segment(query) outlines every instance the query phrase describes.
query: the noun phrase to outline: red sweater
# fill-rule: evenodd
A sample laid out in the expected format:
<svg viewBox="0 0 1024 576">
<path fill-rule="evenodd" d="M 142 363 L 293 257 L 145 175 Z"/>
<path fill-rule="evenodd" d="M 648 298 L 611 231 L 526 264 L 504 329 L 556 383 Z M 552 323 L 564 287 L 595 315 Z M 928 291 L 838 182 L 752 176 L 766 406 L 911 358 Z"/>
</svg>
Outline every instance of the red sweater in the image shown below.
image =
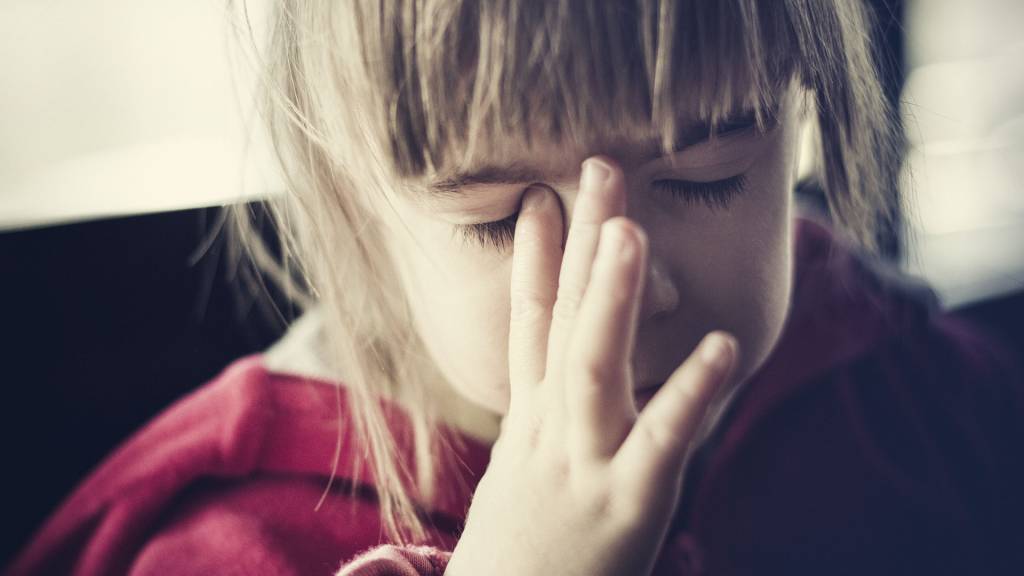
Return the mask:
<svg viewBox="0 0 1024 576">
<path fill-rule="evenodd" d="M 676 518 L 656 569 L 658 574 L 813 574 L 1020 573 L 1024 548 L 1024 396 L 1018 371 L 1007 358 L 966 326 L 926 305 L 928 296 L 862 264 L 817 224 L 797 219 L 794 301 L 779 346 L 737 398 L 715 435 L 693 458 Z M 441 430 L 465 466 L 442 468 L 441 494 L 428 508 L 432 529 L 426 548 L 384 546 L 370 470 L 353 464 L 361 450 L 346 427 L 336 478 L 320 510 L 314 510 L 329 483 L 337 435 L 336 385 L 267 371 L 258 355 L 236 361 L 214 380 L 167 409 L 102 463 L 52 516 L 8 570 L 8 574 L 326 574 L 394 575 L 441 574 L 462 525 L 472 489 L 488 464 L 489 448 L 450 430 Z M 388 417 L 399 438 L 408 438 L 409 425 L 401 410 L 389 406 Z M 341 418 L 348 424 L 346 393 L 341 387 Z M 400 452 L 412 461 L 411 448 L 400 444 Z"/>
</svg>

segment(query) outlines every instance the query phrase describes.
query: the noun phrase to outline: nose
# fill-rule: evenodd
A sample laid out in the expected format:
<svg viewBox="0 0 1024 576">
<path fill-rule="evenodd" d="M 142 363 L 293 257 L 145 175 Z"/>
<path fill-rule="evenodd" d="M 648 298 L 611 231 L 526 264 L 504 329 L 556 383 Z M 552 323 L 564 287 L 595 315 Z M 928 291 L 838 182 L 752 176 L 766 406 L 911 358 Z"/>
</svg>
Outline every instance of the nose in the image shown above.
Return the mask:
<svg viewBox="0 0 1024 576">
<path fill-rule="evenodd" d="M 656 243 L 649 241 L 650 250 L 643 294 L 638 320 L 642 323 L 671 313 L 679 306 L 679 291 L 665 264 L 654 247 Z"/>
<path fill-rule="evenodd" d="M 609 156 L 600 156 L 602 163 L 609 166 L 614 170 L 621 170 L 624 182 L 624 197 L 620 199 L 623 204 L 625 215 L 639 224 L 647 232 L 649 241 L 648 261 L 641 304 L 638 319 L 641 325 L 645 322 L 674 312 L 679 304 L 679 291 L 666 263 L 660 255 L 657 238 L 652 235 L 654 231 L 647 226 L 645 221 L 650 213 L 649 207 L 638 205 L 638 199 L 643 197 L 642 192 L 633 190 L 634 184 L 634 175 L 629 166 L 623 166 Z M 575 211 L 575 194 L 569 210 Z M 567 228 L 564 235 L 568 235 Z"/>
<path fill-rule="evenodd" d="M 645 204 L 647 196 L 644 191 L 635 189 L 640 183 L 634 181 L 634 176 L 628 168 L 623 171 L 626 184 L 626 215 L 640 225 L 647 234 L 649 251 L 647 269 L 644 284 L 644 291 L 638 318 L 640 324 L 674 312 L 678 308 L 680 298 L 678 286 L 670 271 L 670 267 L 663 257 L 663 248 L 658 241 L 657 232 L 649 225 L 658 209 Z"/>
</svg>

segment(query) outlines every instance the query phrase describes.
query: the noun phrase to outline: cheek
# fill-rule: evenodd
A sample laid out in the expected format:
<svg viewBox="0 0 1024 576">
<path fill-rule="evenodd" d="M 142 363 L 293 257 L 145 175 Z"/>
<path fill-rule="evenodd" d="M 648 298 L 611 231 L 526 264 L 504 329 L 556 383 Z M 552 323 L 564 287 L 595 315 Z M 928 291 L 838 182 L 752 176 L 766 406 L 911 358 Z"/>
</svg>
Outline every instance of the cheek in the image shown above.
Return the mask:
<svg viewBox="0 0 1024 576">
<path fill-rule="evenodd" d="M 676 251 L 674 265 L 680 287 L 680 323 L 694 345 L 708 330 L 725 329 L 737 336 L 741 346 L 741 361 L 734 376 L 738 381 L 748 377 L 764 363 L 779 339 L 790 304 L 792 266 L 791 209 L 791 176 L 786 146 L 778 146 L 759 159 L 748 172 L 749 186 L 742 199 L 737 199 L 728 211 L 720 212 L 679 230 L 675 245 L 687 247 Z"/>
<path fill-rule="evenodd" d="M 787 239 L 789 227 L 783 222 L 774 233 L 775 239 L 759 243 L 737 243 L 721 246 L 722 250 L 716 252 L 714 261 L 691 261 L 685 273 L 685 293 L 680 312 L 681 329 L 694 332 L 689 335 L 693 345 L 710 330 L 723 329 L 733 334 L 740 343 L 742 354 L 736 377 L 744 378 L 754 372 L 767 358 L 778 339 L 789 307 L 791 267 L 790 251 Z"/>
<path fill-rule="evenodd" d="M 739 288 L 739 293 L 735 295 L 735 301 L 739 303 L 734 312 L 741 315 L 734 318 L 744 353 L 736 375 L 737 379 L 746 379 L 765 362 L 779 340 L 790 305 L 792 265 L 789 247 L 789 227 L 787 226 L 777 232 L 778 249 L 760 251 L 758 261 L 750 263 L 746 271 L 749 282 Z"/>
<path fill-rule="evenodd" d="M 734 324 L 744 352 L 736 374 L 737 379 L 745 379 L 763 364 L 779 339 L 790 304 L 792 267 L 791 178 L 785 147 L 780 146 L 772 158 L 765 158 L 765 165 L 755 169 L 759 192 L 737 215 L 732 236 L 737 239 L 731 251 L 732 271 L 720 281 L 729 284 L 717 287 L 728 294 L 731 310 L 723 312 L 731 315 L 730 321 Z"/>
<path fill-rule="evenodd" d="M 508 401 L 507 357 L 509 301 L 509 265 L 504 263 L 496 267 L 493 261 L 486 263 L 465 254 L 455 254 L 445 245 L 433 244 L 425 246 L 421 245 L 424 257 L 407 260 L 402 276 L 416 327 L 439 370 L 453 388 L 465 398 L 492 412 L 505 413 Z"/>
</svg>

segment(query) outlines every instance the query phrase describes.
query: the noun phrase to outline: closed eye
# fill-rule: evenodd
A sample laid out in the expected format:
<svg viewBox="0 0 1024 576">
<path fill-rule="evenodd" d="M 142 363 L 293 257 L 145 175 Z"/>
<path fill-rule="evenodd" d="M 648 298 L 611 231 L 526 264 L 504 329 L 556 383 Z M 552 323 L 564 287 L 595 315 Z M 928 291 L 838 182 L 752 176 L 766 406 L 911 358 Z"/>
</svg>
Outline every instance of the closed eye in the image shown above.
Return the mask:
<svg viewBox="0 0 1024 576">
<path fill-rule="evenodd" d="M 656 180 L 651 184 L 655 189 L 666 192 L 675 200 L 687 205 L 704 204 L 714 211 L 727 209 L 735 197 L 746 190 L 747 180 L 745 174 L 740 174 L 722 180 L 707 182 L 697 182 L 669 179 Z M 502 251 L 507 250 L 513 244 L 518 212 L 503 219 L 484 223 L 453 226 L 453 235 L 460 236 L 464 243 Z"/>
<path fill-rule="evenodd" d="M 657 188 L 668 192 L 673 198 L 686 204 L 691 205 L 702 202 L 713 210 L 724 210 L 728 208 L 733 198 L 746 189 L 747 180 L 744 174 L 740 174 L 726 179 L 709 182 L 694 182 L 670 179 L 653 181 L 652 185 Z"/>
<path fill-rule="evenodd" d="M 485 223 L 465 225 L 454 225 L 453 234 L 458 234 L 466 244 L 473 244 L 487 248 L 493 248 L 502 252 L 512 245 L 519 212 L 515 213 L 501 220 Z"/>
</svg>

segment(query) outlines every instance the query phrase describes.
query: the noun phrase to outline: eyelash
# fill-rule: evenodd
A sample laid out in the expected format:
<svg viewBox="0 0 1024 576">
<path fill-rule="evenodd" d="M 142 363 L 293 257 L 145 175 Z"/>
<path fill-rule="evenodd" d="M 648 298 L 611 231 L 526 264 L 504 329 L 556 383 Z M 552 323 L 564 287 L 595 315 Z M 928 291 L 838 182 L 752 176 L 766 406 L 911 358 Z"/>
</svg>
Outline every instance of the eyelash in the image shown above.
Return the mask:
<svg viewBox="0 0 1024 576">
<path fill-rule="evenodd" d="M 747 179 L 743 173 L 726 179 L 709 182 L 693 182 L 678 180 L 655 180 L 653 186 L 667 192 L 676 200 L 688 206 L 702 202 L 714 211 L 727 209 L 734 197 L 746 191 Z M 455 232 L 461 236 L 464 242 L 503 251 L 513 243 L 518 211 L 508 217 L 498 221 L 476 224 L 455 226 Z"/>
</svg>

